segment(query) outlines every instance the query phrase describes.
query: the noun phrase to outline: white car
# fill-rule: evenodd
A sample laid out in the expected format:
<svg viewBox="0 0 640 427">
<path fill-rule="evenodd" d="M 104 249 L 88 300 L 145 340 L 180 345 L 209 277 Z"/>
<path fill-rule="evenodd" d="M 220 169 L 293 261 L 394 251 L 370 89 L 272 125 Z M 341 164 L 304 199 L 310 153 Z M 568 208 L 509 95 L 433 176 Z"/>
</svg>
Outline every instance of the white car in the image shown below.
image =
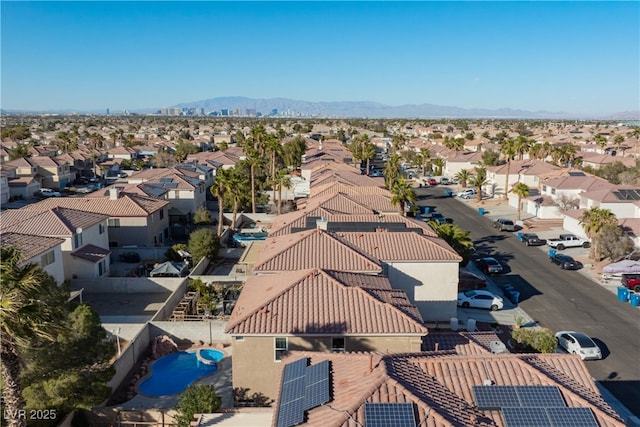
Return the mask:
<svg viewBox="0 0 640 427">
<path fill-rule="evenodd" d="M 602 358 L 601 350 L 595 342 L 588 336 L 582 333 L 571 331 L 560 331 L 555 334 L 559 346 L 569 353 L 574 354 L 578 354 L 582 360 L 595 359 L 597 360 Z"/>
<path fill-rule="evenodd" d="M 61 197 L 61 193 L 47 188 L 42 188 L 39 190 L 39 194 L 45 197 Z"/>
<path fill-rule="evenodd" d="M 456 194 L 457 197 L 466 198 L 468 198 L 475 197 L 477 193 L 475 189 L 471 188 L 470 189 L 466 189 L 461 191 L 457 193 Z"/>
<path fill-rule="evenodd" d="M 495 311 L 503 308 L 504 304 L 503 299 L 495 295 L 488 291 L 482 290 L 470 290 L 468 291 L 458 293 L 457 305 L 464 308 L 481 308 L 488 309 Z"/>
</svg>

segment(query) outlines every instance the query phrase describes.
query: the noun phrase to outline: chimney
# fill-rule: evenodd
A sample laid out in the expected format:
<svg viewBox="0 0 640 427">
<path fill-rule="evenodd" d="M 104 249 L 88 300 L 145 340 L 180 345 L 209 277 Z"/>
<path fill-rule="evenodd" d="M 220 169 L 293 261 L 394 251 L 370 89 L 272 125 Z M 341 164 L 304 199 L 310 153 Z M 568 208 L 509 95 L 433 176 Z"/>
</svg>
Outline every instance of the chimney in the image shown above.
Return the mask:
<svg viewBox="0 0 640 427">
<path fill-rule="evenodd" d="M 122 187 L 120 187 L 114 186 L 109 189 L 109 196 L 110 200 L 115 200 L 119 198 Z"/>
<path fill-rule="evenodd" d="M 327 231 L 328 225 L 328 220 L 323 218 L 319 218 L 321 219 L 316 220 L 317 229 Z"/>
</svg>

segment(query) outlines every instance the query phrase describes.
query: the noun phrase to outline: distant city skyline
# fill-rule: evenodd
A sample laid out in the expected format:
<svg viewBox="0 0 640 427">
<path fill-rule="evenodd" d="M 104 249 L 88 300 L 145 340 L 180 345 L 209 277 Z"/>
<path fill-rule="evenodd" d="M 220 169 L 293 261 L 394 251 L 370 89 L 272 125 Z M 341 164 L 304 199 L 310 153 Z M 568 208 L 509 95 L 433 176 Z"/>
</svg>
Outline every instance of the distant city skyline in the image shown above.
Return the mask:
<svg viewBox="0 0 640 427">
<path fill-rule="evenodd" d="M 131 111 L 158 108 L 216 97 L 285 98 L 314 102 L 371 101 L 391 106 L 426 104 L 481 109 L 506 108 L 591 115 L 640 110 L 640 2 L 267 2 L 163 2 L 1 2 L 1 109 L 9 110 Z"/>
</svg>

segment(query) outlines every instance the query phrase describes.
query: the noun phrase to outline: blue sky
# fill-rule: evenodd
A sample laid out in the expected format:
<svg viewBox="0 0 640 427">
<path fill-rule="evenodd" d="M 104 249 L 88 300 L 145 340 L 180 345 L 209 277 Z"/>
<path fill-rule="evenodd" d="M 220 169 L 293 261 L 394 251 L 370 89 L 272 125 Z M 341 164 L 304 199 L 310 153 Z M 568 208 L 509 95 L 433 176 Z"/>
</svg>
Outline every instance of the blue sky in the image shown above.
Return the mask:
<svg viewBox="0 0 640 427">
<path fill-rule="evenodd" d="M 43 110 L 60 109 L 112 111 L 158 108 L 179 103 L 224 96 L 244 96 L 254 98 L 282 97 L 311 101 L 373 101 L 391 105 L 427 103 L 468 108 L 511 108 L 593 114 L 640 110 L 640 2 L 532 2 L 462 2 L 252 2 L 236 1 L 162 2 L 149 1 L 127 2 L 13 2 L 1 1 L 1 83 L 0 106 L 5 109 Z"/>
</svg>

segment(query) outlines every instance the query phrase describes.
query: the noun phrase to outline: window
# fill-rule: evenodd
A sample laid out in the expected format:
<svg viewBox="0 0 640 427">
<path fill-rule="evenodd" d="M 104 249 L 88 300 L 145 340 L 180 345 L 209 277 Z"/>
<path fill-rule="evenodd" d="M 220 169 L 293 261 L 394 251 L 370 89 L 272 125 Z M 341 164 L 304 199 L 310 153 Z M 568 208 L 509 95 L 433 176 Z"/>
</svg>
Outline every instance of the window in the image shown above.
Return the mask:
<svg viewBox="0 0 640 427">
<path fill-rule="evenodd" d="M 106 264 L 105 260 L 103 260 L 98 264 L 99 270 L 99 276 L 102 276 L 106 271 Z"/>
<path fill-rule="evenodd" d="M 109 219 L 108 222 L 109 227 L 113 227 L 117 228 L 120 227 L 120 219 L 116 218 L 114 219 Z"/>
<path fill-rule="evenodd" d="M 175 190 L 177 191 L 174 191 L 174 197 L 175 199 L 179 199 L 180 198 L 180 194 L 179 190 Z"/>
<path fill-rule="evenodd" d="M 111 242 L 110 240 L 109 245 L 109 247 L 118 247 L 118 242 Z"/>
<path fill-rule="evenodd" d="M 164 208 L 161 208 L 159 212 L 159 217 L 161 221 L 164 217 Z"/>
<path fill-rule="evenodd" d="M 548 186 L 544 185 L 542 187 L 543 192 L 546 192 L 547 191 L 547 187 Z"/>
<path fill-rule="evenodd" d="M 343 337 L 333 337 L 332 340 L 331 347 L 331 351 L 334 352 L 345 352 L 345 338 Z"/>
<path fill-rule="evenodd" d="M 105 230 L 106 230 L 106 228 L 104 224 L 100 223 L 99 226 L 99 234 L 104 234 Z"/>
<path fill-rule="evenodd" d="M 244 341 L 244 336 L 236 336 L 235 339 L 237 342 L 241 342 Z"/>
<path fill-rule="evenodd" d="M 283 353 L 287 351 L 288 347 L 288 341 L 286 337 L 275 337 L 275 359 L 276 361 L 280 361 L 282 359 Z"/>
<path fill-rule="evenodd" d="M 551 194 L 554 195 L 556 194 L 556 189 L 554 188 L 551 189 Z"/>
<path fill-rule="evenodd" d="M 45 267 L 55 262 L 55 255 L 54 251 L 51 251 L 41 256 L 41 267 Z"/>
<path fill-rule="evenodd" d="M 76 233 L 78 234 L 74 234 L 74 249 L 75 249 L 79 248 L 82 244 L 82 237 L 81 233 Z"/>
</svg>

